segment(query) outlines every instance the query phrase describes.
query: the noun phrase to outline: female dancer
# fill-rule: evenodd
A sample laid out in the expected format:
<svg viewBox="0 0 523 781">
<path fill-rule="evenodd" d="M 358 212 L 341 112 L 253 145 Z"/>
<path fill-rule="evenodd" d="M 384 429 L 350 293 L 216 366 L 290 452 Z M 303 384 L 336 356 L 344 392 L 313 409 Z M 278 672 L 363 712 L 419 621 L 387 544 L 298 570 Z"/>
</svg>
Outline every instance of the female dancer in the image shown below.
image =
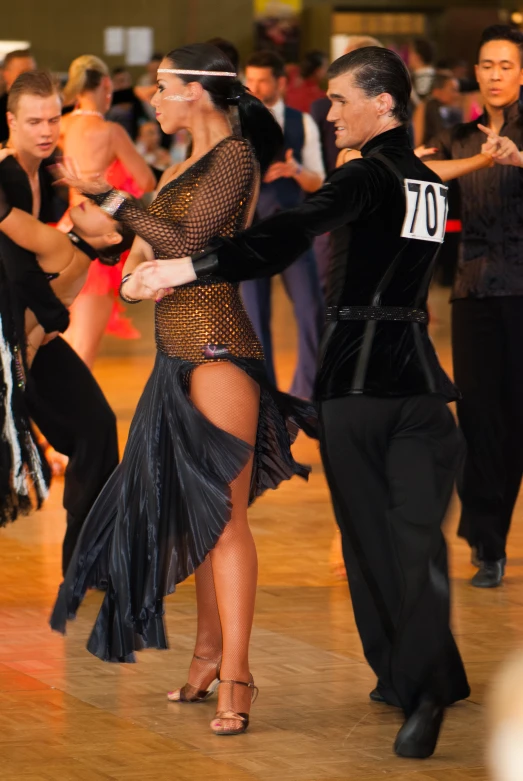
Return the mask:
<svg viewBox="0 0 523 781">
<path fill-rule="evenodd" d="M 87 648 L 104 660 L 133 661 L 135 648 L 167 646 L 163 621 L 163 597 L 196 569 L 198 624 L 195 652 L 186 686 L 169 694 L 169 699 L 184 703 L 201 701 L 210 695 L 215 679 L 219 679 L 218 714 L 211 728 L 218 736 L 245 732 L 254 685 L 249 668 L 248 653 L 257 581 L 257 554 L 247 520 L 247 505 L 264 491 L 295 474 L 307 477 L 307 470 L 292 459 L 287 423 L 298 424 L 314 434 L 314 410 L 310 405 L 280 393 L 267 382 L 262 351 L 235 286 L 212 277 L 164 297 L 156 306 L 157 360 L 133 421 L 123 461 L 105 487 L 86 522 L 55 607 L 50 625 L 63 632 L 88 587 L 107 580 L 107 593 Z M 274 159 L 282 140 L 279 128 L 262 104 L 246 92 L 223 53 L 212 45 L 198 44 L 175 50 L 164 59 L 158 72 L 158 90 L 153 100 L 162 129 L 169 134 L 186 127 L 193 138 L 192 156 L 185 162 L 167 170 L 158 195 L 147 213 L 115 190 L 96 200 L 139 235 L 124 269 L 122 296 L 132 301 L 135 268 L 154 255 L 165 258 L 203 249 L 214 235 L 231 236 L 250 223 L 256 203 L 261 171 Z M 64 181 L 91 194 L 101 189 L 65 171 Z M 232 135 L 231 121 L 237 108 L 246 139 Z"/>
<path fill-rule="evenodd" d="M 73 60 L 69 70 L 69 79 L 64 90 L 64 99 L 67 104 L 76 101 L 76 108 L 62 119 L 62 138 L 60 144 L 65 156 L 74 159 L 83 175 L 88 178 L 93 172 L 101 172 L 110 183 L 128 191 L 137 198 L 155 188 L 155 178 L 151 170 L 134 146 L 131 139 L 123 127 L 116 123 L 105 121 L 104 116 L 111 104 L 112 94 L 112 85 L 107 67 L 103 61 L 91 55 L 85 55 Z M 71 310 L 71 324 L 66 334 L 66 338 L 88 366 L 92 369 L 104 331 L 117 304 L 116 296 L 121 280 L 121 266 L 110 268 L 94 262 L 89 271 L 87 283 Z M 71 206 L 84 199 L 77 194 L 72 194 Z"/>
</svg>

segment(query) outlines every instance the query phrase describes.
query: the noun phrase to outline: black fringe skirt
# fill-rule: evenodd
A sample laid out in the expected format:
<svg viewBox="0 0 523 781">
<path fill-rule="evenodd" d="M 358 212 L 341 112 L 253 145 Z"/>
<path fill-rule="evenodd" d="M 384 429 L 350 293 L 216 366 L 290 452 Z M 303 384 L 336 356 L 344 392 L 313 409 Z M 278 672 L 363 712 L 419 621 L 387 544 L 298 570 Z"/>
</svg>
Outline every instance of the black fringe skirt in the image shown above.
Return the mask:
<svg viewBox="0 0 523 781">
<path fill-rule="evenodd" d="M 136 409 L 123 458 L 96 501 L 85 523 L 51 617 L 51 628 L 64 633 L 67 619 L 73 619 L 88 588 L 105 588 L 105 597 L 87 646 L 90 652 L 104 661 L 133 662 L 135 650 L 152 647 L 162 649 L 168 646 L 164 623 L 164 597 L 196 570 L 216 544 L 231 515 L 230 485 L 246 465 L 253 451 L 250 445 L 211 423 L 192 403 L 188 395 L 188 379 L 195 365 L 158 352 L 152 374 Z M 309 469 L 293 460 L 290 447 L 299 429 L 316 438 L 316 413 L 313 405 L 279 392 L 270 384 L 261 361 L 230 358 L 233 362 L 260 384 L 260 409 L 250 496 L 251 502 L 266 490 L 295 475 L 308 479 Z"/>
</svg>

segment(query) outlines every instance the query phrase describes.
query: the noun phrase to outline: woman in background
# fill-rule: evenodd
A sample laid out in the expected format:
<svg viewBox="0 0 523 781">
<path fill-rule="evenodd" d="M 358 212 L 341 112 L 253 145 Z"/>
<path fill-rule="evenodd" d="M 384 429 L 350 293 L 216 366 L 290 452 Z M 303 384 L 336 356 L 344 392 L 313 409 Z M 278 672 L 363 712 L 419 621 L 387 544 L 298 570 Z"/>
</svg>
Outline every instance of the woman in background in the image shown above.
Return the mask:
<svg viewBox="0 0 523 781">
<path fill-rule="evenodd" d="M 153 190 L 156 183 L 154 175 L 135 147 L 122 125 L 104 120 L 105 115 L 111 105 L 112 85 L 108 69 L 103 61 L 91 55 L 85 55 L 73 60 L 69 70 L 69 78 L 64 90 L 65 103 L 75 102 L 75 109 L 63 118 L 61 146 L 65 157 L 73 159 L 84 177 L 88 178 L 94 173 L 100 174 L 111 184 L 137 197 Z M 71 325 L 64 336 L 88 366 L 92 368 L 105 330 L 111 319 L 113 334 L 135 339 L 139 334 L 131 325 L 118 317 L 117 293 L 121 280 L 122 265 L 108 267 L 95 262 L 90 268 L 86 284 L 71 309 Z M 84 197 L 71 192 L 71 206 L 79 203 Z"/>
</svg>

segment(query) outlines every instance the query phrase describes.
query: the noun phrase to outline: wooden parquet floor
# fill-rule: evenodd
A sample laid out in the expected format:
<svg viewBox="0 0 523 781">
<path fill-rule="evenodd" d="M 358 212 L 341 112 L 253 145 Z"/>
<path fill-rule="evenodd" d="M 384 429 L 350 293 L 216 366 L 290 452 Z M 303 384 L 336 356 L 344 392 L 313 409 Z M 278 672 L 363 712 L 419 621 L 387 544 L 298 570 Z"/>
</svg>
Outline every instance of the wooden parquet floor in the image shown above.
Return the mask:
<svg viewBox="0 0 523 781">
<path fill-rule="evenodd" d="M 523 541 L 519 507 L 511 538 L 507 576 L 503 588 L 484 592 L 467 585 L 473 573 L 466 547 L 455 538 L 456 504 L 447 523 L 453 580 L 454 626 L 473 686 L 470 700 L 449 710 L 436 756 L 423 762 L 396 759 L 391 745 L 401 722 L 398 711 L 368 701 L 374 680 L 362 656 L 345 584 L 334 581 L 328 564 L 334 524 L 316 444 L 303 438 L 295 446 L 299 457 L 314 466 L 309 486 L 293 480 L 255 504 L 250 517 L 260 556 L 260 584 L 252 643 L 252 669 L 261 694 L 252 711 L 252 727 L 246 735 L 224 741 L 213 736 L 207 727 L 216 707 L 213 701 L 194 708 L 166 703 L 165 692 L 183 683 L 191 655 L 195 628 L 195 598 L 193 581 L 186 582 L 167 602 L 170 651 L 140 653 L 138 665 L 101 664 L 84 650 L 101 596 L 91 592 L 66 639 L 50 632 L 47 621 L 60 579 L 60 550 L 64 527 L 59 480 L 44 510 L 0 532 L 0 781 L 201 781 L 377 781 L 381 779 L 417 781 L 483 781 L 489 777 L 484 765 L 485 736 L 484 696 L 494 670 L 511 650 L 523 644 Z M 108 340 L 95 371 L 119 417 L 123 444 L 136 401 L 153 362 L 153 347 L 150 311 L 144 306 L 136 316 L 145 337 L 139 342 L 125 344 Z M 289 380 L 295 336 L 289 308 L 277 288 L 275 324 L 279 368 L 283 386 Z M 434 336 L 446 365 L 449 361 L 447 311 L 442 294 L 433 301 Z"/>
</svg>

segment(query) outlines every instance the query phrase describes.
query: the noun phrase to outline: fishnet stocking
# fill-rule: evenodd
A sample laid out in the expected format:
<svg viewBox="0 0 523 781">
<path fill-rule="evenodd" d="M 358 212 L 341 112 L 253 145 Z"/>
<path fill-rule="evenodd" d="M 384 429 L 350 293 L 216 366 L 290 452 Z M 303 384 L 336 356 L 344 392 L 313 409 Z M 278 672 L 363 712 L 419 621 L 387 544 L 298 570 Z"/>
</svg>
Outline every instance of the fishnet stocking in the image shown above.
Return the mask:
<svg viewBox="0 0 523 781">
<path fill-rule="evenodd" d="M 255 545 L 247 520 L 247 510 L 253 461 L 253 456 L 231 486 L 231 518 L 210 556 L 210 566 L 206 562 L 197 570 L 201 580 L 198 586 L 198 635 L 196 646 L 198 656 L 204 656 L 203 650 L 217 649 L 219 638 L 217 625 L 221 625 L 222 653 L 220 680 L 250 681 L 248 652 L 254 612 L 257 578 L 257 557 Z M 191 376 L 190 395 L 193 403 L 212 423 L 254 446 L 257 432 L 260 390 L 258 384 L 231 362 L 216 362 L 196 367 Z M 244 687 L 225 684 L 219 687 L 218 711 L 249 712 L 252 691 Z M 238 720 L 222 719 L 223 727 L 229 729 L 241 726 Z"/>
</svg>

